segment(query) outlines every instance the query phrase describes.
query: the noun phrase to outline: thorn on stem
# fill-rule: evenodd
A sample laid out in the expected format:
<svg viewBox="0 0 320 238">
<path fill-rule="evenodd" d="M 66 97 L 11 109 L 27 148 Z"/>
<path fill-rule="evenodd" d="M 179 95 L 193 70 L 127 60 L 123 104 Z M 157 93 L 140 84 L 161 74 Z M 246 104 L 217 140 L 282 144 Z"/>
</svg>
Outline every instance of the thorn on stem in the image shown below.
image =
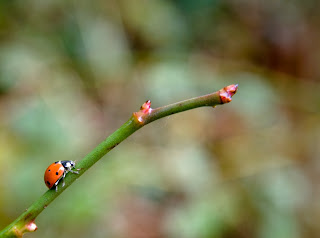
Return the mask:
<svg viewBox="0 0 320 238">
<path fill-rule="evenodd" d="M 238 84 L 233 84 L 228 86 L 227 86 L 220 90 L 220 97 L 222 104 L 231 102 L 232 100 L 232 96 L 236 93 L 238 88 Z"/>
</svg>

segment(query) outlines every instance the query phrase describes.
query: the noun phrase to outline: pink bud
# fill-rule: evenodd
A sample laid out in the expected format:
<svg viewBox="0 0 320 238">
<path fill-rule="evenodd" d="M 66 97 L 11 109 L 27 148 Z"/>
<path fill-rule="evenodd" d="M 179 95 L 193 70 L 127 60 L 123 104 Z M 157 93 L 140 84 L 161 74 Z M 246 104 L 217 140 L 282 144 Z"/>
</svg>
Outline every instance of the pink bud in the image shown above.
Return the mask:
<svg viewBox="0 0 320 238">
<path fill-rule="evenodd" d="M 140 111 L 144 113 L 149 113 L 151 110 L 151 101 L 149 100 L 147 101 L 141 106 Z"/>
<path fill-rule="evenodd" d="M 144 117 L 151 113 L 152 110 L 151 105 L 151 101 L 149 100 L 147 101 L 141 106 L 139 111 L 138 112 L 134 112 L 133 115 L 138 121 L 138 122 L 143 123 L 144 119 Z"/>
<path fill-rule="evenodd" d="M 220 90 L 220 97 L 222 104 L 231 102 L 232 100 L 232 96 L 236 93 L 238 88 L 238 84 L 235 84 L 227 86 Z"/>
<path fill-rule="evenodd" d="M 27 224 L 26 225 L 26 230 L 30 232 L 36 231 L 37 230 L 37 226 L 33 221 Z"/>
</svg>

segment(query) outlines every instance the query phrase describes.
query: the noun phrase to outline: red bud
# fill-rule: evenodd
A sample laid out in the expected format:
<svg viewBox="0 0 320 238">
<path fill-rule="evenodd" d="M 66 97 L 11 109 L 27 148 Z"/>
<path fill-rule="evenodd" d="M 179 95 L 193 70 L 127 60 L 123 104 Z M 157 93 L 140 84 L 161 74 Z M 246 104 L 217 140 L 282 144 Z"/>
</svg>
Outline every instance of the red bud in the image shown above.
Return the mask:
<svg viewBox="0 0 320 238">
<path fill-rule="evenodd" d="M 228 86 L 227 86 L 220 90 L 220 97 L 222 104 L 231 102 L 232 100 L 232 96 L 236 93 L 238 88 L 238 84 L 233 84 Z"/>
<path fill-rule="evenodd" d="M 151 106 L 151 102 L 152 101 L 148 100 L 139 108 L 141 109 L 137 112 L 133 113 L 133 116 L 141 123 L 143 123 L 143 117 L 151 113 L 152 109 Z"/>
</svg>

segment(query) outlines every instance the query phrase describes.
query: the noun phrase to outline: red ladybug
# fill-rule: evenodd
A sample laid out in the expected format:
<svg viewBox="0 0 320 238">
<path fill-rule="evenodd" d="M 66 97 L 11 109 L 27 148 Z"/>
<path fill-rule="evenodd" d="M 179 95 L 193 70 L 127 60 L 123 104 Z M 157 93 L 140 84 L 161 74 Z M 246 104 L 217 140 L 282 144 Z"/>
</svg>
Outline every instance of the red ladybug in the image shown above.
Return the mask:
<svg viewBox="0 0 320 238">
<path fill-rule="evenodd" d="M 77 171 L 72 170 L 75 166 L 75 162 L 66 160 L 67 161 L 58 161 L 54 163 L 51 164 L 46 170 L 44 176 L 44 181 L 46 185 L 49 189 L 55 187 L 56 193 L 58 189 L 58 185 L 60 181 L 61 179 L 62 181 L 62 187 L 65 185 L 64 180 L 65 177 L 68 172 L 79 174 L 79 172 Z M 79 170 L 81 169 L 77 169 L 75 170 Z"/>
</svg>

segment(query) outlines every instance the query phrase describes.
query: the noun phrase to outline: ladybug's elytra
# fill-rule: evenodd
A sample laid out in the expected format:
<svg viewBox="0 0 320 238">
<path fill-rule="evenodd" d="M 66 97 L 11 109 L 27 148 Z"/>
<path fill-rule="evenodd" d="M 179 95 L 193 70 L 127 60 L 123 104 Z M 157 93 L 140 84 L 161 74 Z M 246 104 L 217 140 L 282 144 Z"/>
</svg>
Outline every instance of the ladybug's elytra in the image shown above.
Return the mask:
<svg viewBox="0 0 320 238">
<path fill-rule="evenodd" d="M 44 176 L 44 181 L 46 185 L 49 189 L 55 187 L 56 193 L 58 189 L 58 185 L 61 179 L 63 181 L 62 186 L 62 187 L 65 185 L 64 180 L 65 177 L 68 172 L 79 174 L 80 173 L 76 171 L 81 169 L 72 170 L 75 166 L 75 162 L 70 160 L 71 161 L 67 160 L 63 161 L 58 161 L 54 163 L 51 164 L 46 170 Z"/>
</svg>

